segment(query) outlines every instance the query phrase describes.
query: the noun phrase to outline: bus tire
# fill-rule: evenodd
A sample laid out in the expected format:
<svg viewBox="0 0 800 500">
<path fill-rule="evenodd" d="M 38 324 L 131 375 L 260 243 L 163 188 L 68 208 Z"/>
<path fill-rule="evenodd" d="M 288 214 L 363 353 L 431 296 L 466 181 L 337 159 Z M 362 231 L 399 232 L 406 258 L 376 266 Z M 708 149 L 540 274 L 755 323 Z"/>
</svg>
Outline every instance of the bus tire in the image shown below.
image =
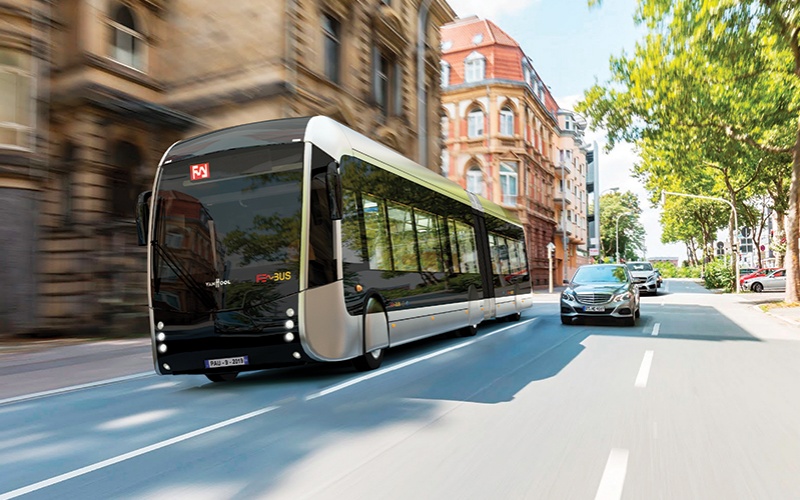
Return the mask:
<svg viewBox="0 0 800 500">
<path fill-rule="evenodd" d="M 232 381 L 236 379 L 238 375 L 238 372 L 234 372 L 230 373 L 224 373 L 204 374 L 210 381 L 215 383 L 226 382 Z"/>
<path fill-rule="evenodd" d="M 477 335 L 477 325 L 469 325 L 456 331 L 457 337 L 471 337 Z"/>
<path fill-rule="evenodd" d="M 516 312 L 506 317 L 506 321 L 511 322 L 516 322 L 520 321 L 521 317 L 521 313 L 520 312 Z"/>
<path fill-rule="evenodd" d="M 357 371 L 368 371 L 376 369 L 381 366 L 384 356 L 384 349 L 376 349 L 376 350 L 366 353 L 358 357 L 353 359 L 353 363 Z"/>
</svg>

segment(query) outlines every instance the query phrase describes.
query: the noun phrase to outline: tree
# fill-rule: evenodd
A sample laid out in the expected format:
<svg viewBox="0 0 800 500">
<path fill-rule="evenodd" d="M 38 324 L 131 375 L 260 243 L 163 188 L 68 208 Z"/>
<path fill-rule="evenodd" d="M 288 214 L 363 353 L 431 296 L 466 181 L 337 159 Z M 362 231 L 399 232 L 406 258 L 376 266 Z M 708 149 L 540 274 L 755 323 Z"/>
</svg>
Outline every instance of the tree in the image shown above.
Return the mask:
<svg viewBox="0 0 800 500">
<path fill-rule="evenodd" d="M 715 169 L 721 175 L 719 188 L 736 206 L 745 191 L 754 185 L 769 164 L 791 155 L 791 181 L 788 199 L 787 257 L 788 263 L 786 301 L 797 301 L 800 288 L 797 215 L 800 198 L 800 7 L 795 0 L 639 0 L 636 19 L 647 27 L 648 35 L 636 48 L 633 56 L 612 58 L 612 79 L 607 85 L 596 85 L 588 91 L 577 110 L 590 116 L 593 126 L 607 129 L 610 147 L 624 139 L 640 146 L 649 144 L 656 156 L 681 150 L 692 154 L 695 165 Z M 786 176 L 783 172 L 771 171 L 775 181 Z M 589 0 L 590 4 L 601 3 L 597 0 Z"/>
<path fill-rule="evenodd" d="M 614 261 L 618 250 L 621 259 L 630 260 L 636 260 L 638 251 L 644 251 L 645 230 L 638 219 L 641 213 L 638 198 L 634 193 L 629 191 L 624 193 L 607 193 L 600 198 L 600 235 L 602 255 Z M 617 226 L 619 230 L 619 249 L 616 248 L 617 234 Z"/>
</svg>

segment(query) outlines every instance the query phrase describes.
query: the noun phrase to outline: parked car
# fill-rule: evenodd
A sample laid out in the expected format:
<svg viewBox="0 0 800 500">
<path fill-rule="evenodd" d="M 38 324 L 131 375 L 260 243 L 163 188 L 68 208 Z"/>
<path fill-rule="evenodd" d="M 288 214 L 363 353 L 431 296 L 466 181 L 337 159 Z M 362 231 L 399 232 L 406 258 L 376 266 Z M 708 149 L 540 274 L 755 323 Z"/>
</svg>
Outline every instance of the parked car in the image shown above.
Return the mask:
<svg viewBox="0 0 800 500">
<path fill-rule="evenodd" d="M 599 317 L 614 318 L 621 320 L 628 326 L 634 326 L 640 315 L 640 299 L 639 288 L 634 282 L 630 272 L 626 266 L 621 264 L 596 264 L 581 266 L 575 273 L 566 290 L 562 291 L 560 304 L 562 324 L 570 324 L 576 319 L 595 318 Z"/>
<path fill-rule="evenodd" d="M 748 280 L 753 278 L 766 276 L 779 268 L 760 268 L 762 269 L 757 269 L 750 272 L 743 276 L 740 269 L 740 284 L 743 285 L 745 280 Z"/>
<path fill-rule="evenodd" d="M 638 261 L 636 262 L 628 262 L 626 265 L 630 272 L 634 281 L 641 291 L 656 295 L 658 292 L 658 278 L 659 274 L 654 268 L 650 262 L 644 261 Z"/>
<path fill-rule="evenodd" d="M 739 267 L 739 275 L 740 277 L 744 277 L 753 273 L 759 270 L 758 268 L 743 267 Z"/>
<path fill-rule="evenodd" d="M 771 291 L 785 291 L 786 285 L 786 276 L 785 269 L 778 269 L 764 276 L 756 277 L 745 280 L 741 287 L 746 290 L 748 289 L 754 292 Z"/>
</svg>

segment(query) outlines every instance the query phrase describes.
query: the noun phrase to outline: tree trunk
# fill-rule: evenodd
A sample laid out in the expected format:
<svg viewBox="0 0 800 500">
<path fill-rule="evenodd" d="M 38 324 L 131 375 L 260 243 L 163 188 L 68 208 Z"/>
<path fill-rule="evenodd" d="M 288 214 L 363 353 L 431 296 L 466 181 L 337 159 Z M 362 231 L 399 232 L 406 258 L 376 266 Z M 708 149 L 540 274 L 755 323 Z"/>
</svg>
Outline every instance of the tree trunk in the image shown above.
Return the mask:
<svg viewBox="0 0 800 500">
<path fill-rule="evenodd" d="M 785 212 L 779 211 L 776 210 L 777 226 L 777 230 L 775 235 L 773 236 L 773 240 L 777 239 L 780 243 L 781 238 L 785 240 L 785 219 L 787 215 Z M 785 252 L 786 252 L 785 248 L 780 252 L 775 252 L 776 258 L 776 263 L 775 267 L 784 267 L 785 257 Z"/>
<path fill-rule="evenodd" d="M 800 290 L 800 259 L 798 259 L 798 208 L 800 204 L 798 182 L 800 182 L 800 117 L 798 117 L 796 140 L 793 150 L 793 161 L 790 192 L 789 196 L 790 200 L 788 218 L 788 228 L 786 232 L 786 260 L 784 266 L 786 270 L 786 283 L 785 302 L 798 302 L 800 298 L 798 294 Z"/>
</svg>

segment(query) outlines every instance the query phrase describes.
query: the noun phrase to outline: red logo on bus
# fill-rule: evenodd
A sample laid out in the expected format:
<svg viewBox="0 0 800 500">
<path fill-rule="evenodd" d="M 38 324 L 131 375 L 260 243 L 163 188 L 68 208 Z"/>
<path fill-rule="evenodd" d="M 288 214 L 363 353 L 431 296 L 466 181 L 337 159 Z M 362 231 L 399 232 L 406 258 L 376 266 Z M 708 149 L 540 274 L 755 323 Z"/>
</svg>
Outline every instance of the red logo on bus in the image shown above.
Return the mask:
<svg viewBox="0 0 800 500">
<path fill-rule="evenodd" d="M 204 163 L 200 164 L 192 165 L 190 167 L 191 176 L 191 180 L 197 180 L 209 178 L 210 174 L 209 167 L 209 163 Z"/>
</svg>

